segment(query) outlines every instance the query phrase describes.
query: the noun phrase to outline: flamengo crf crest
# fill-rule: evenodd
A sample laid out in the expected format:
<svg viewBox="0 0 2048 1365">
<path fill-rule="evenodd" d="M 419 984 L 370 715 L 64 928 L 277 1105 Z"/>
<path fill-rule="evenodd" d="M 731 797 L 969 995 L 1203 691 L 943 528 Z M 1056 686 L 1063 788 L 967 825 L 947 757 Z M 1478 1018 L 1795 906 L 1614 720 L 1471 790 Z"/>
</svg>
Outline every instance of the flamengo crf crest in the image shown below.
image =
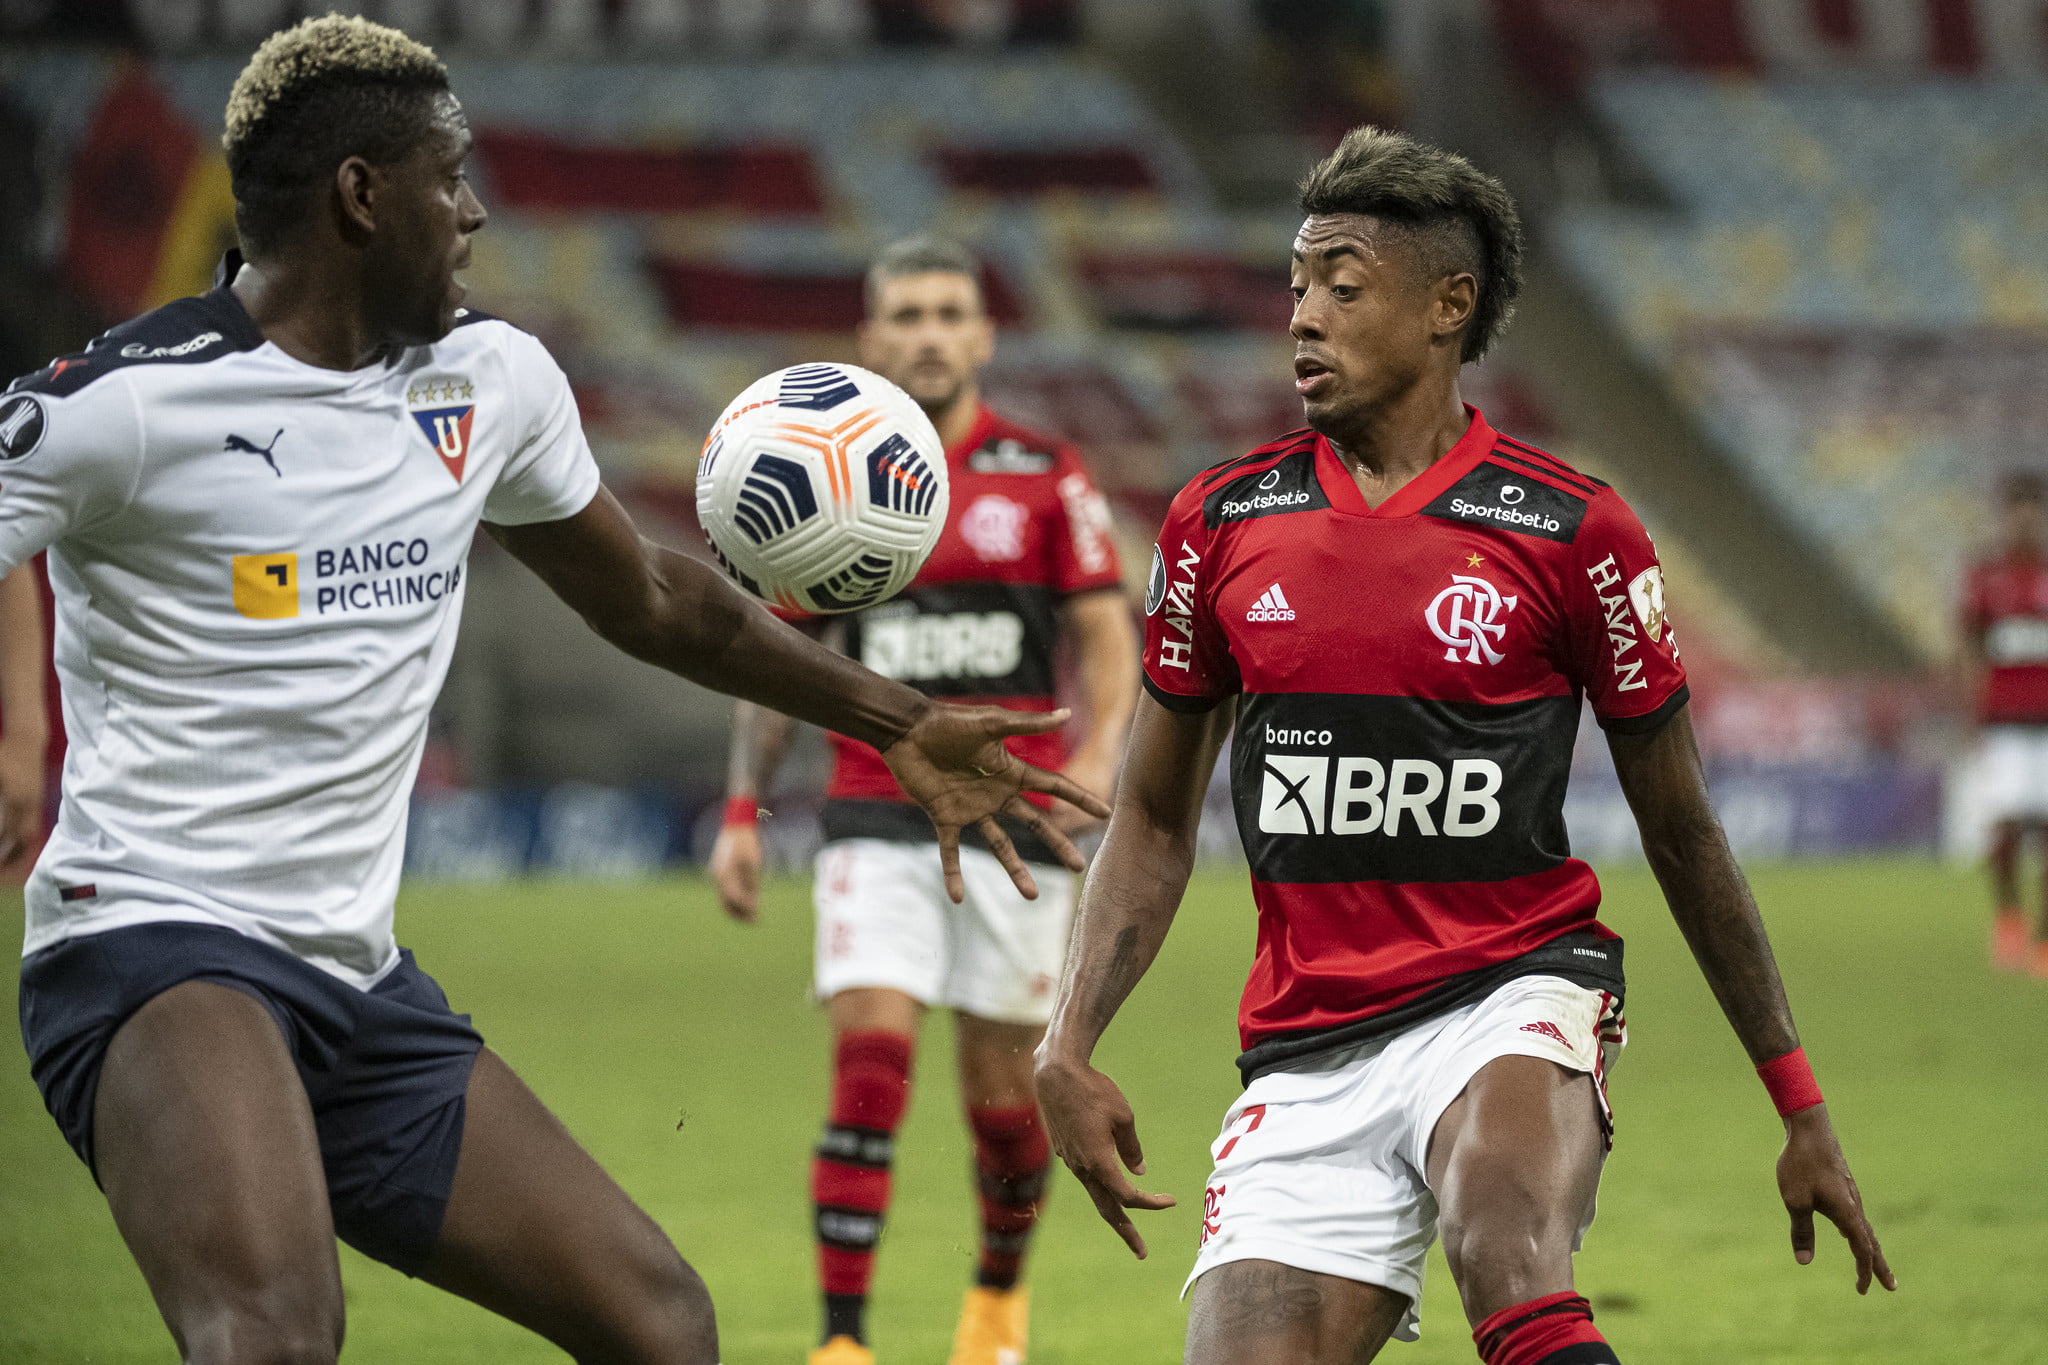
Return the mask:
<svg viewBox="0 0 2048 1365">
<path fill-rule="evenodd" d="M 1448 662 L 1499 664 L 1506 656 L 1498 647 L 1506 633 L 1505 613 L 1514 611 L 1519 598 L 1501 594 L 1494 584 L 1479 576 L 1452 574 L 1452 585 L 1439 592 L 1426 609 L 1427 624 L 1439 640 L 1448 645 L 1443 658 Z"/>
<path fill-rule="evenodd" d="M 412 415 L 452 477 L 461 483 L 470 443 L 475 404 L 415 410 Z"/>
</svg>

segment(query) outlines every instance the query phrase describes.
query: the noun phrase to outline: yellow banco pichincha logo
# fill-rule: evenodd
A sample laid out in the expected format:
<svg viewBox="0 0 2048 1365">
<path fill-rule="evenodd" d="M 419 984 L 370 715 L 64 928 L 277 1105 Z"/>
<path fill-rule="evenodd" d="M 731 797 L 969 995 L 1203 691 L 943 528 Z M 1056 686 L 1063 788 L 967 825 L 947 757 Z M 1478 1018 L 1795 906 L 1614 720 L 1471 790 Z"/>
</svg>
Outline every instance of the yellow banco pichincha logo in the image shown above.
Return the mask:
<svg viewBox="0 0 2048 1365">
<path fill-rule="evenodd" d="M 300 612 L 298 557 L 294 552 L 256 555 L 237 555 L 232 558 L 232 589 L 235 609 L 246 617 L 257 619 L 295 618 Z"/>
</svg>

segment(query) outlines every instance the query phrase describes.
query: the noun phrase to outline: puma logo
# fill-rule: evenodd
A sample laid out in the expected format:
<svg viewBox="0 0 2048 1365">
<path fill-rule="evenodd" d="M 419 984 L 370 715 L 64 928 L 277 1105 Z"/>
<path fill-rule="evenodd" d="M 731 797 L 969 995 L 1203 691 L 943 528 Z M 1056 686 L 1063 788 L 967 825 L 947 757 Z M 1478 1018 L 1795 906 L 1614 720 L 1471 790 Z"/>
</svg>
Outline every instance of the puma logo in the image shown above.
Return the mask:
<svg viewBox="0 0 2048 1365">
<path fill-rule="evenodd" d="M 281 478 L 281 471 L 275 461 L 271 452 L 283 433 L 280 428 L 267 446 L 259 446 L 246 439 L 232 433 L 226 437 L 225 450 L 232 452 L 243 452 L 258 455 L 269 465 L 275 475 Z"/>
</svg>

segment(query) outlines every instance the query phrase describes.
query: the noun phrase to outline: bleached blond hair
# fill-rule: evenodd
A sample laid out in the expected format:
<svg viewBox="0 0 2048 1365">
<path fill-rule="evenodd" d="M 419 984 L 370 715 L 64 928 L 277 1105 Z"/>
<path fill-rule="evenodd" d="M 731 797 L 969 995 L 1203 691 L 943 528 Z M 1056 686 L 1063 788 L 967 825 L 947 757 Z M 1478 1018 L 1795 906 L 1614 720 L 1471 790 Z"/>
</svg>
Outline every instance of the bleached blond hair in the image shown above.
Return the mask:
<svg viewBox="0 0 2048 1365">
<path fill-rule="evenodd" d="M 396 29 L 359 17 L 333 13 L 304 20 L 265 39 L 235 81 L 226 108 L 223 138 L 237 205 L 237 224 L 248 252 L 263 250 L 290 228 L 306 205 L 307 192 L 350 155 L 384 163 L 410 152 L 438 112 L 438 98 L 448 92 L 448 70 L 431 49 Z"/>
</svg>

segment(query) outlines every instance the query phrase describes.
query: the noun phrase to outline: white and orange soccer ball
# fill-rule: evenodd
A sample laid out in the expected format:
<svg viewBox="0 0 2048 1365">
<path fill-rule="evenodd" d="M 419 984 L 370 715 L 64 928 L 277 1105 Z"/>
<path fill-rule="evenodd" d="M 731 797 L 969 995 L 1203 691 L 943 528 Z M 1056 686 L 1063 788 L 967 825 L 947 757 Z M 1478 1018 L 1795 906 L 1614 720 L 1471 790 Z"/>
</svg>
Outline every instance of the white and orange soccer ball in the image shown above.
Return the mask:
<svg viewBox="0 0 2048 1365">
<path fill-rule="evenodd" d="M 930 419 L 902 389 L 865 369 L 836 363 L 798 365 L 767 375 L 744 390 L 717 420 L 701 453 L 696 486 L 698 518 L 723 568 L 749 592 L 780 607 L 815 613 L 839 613 L 873 606 L 901 592 L 920 569 L 943 531 L 949 504 L 944 448 Z"/>
</svg>

